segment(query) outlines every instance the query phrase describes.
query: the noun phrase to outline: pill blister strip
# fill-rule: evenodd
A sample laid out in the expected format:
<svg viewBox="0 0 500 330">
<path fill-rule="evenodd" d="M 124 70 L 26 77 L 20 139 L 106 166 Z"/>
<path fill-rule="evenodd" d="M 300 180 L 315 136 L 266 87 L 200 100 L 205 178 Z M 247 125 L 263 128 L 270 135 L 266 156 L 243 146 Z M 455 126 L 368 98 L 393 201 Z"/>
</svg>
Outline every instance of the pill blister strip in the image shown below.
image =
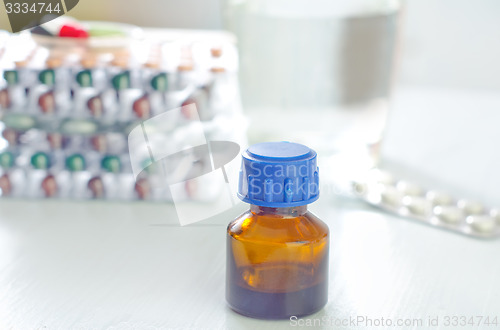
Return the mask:
<svg viewBox="0 0 500 330">
<path fill-rule="evenodd" d="M 481 238 L 491 238 L 500 237 L 500 209 L 489 208 L 477 201 L 457 198 L 445 192 L 424 189 L 415 183 L 394 178 L 390 173 L 374 167 L 367 174 L 352 182 L 353 194 L 372 205 L 388 212 L 413 219 L 434 226 L 469 236 Z"/>
<path fill-rule="evenodd" d="M 187 150 L 186 146 L 199 146 L 200 137 L 207 141 L 232 141 L 244 145 L 245 121 L 241 113 L 237 79 L 237 54 L 235 46 L 228 40 L 176 37 L 171 40 L 145 42 L 147 59 L 136 54 L 140 49 L 129 47 L 108 53 L 92 52 L 80 54 L 37 46 L 29 52 L 30 41 L 7 33 L 6 38 L 16 38 L 17 46 L 26 46 L 26 50 L 17 54 L 11 46 L 8 51 L 0 41 L 0 198 L 52 198 L 172 201 L 174 191 L 177 200 L 204 201 L 217 198 L 219 191 L 227 186 L 225 180 L 214 184 L 213 179 L 201 175 L 212 169 L 212 161 L 201 151 Z M 145 127 L 158 133 L 148 136 L 148 141 L 182 160 L 178 162 L 157 159 L 151 164 L 151 152 L 140 140 L 132 144 L 136 153 L 132 160 L 129 133 L 139 127 Z M 132 172 L 132 162 L 141 164 L 142 172 L 135 177 Z M 171 189 L 161 175 L 168 175 L 169 181 L 179 183 Z M 193 183 L 185 180 L 195 178 L 200 179 Z"/>
</svg>

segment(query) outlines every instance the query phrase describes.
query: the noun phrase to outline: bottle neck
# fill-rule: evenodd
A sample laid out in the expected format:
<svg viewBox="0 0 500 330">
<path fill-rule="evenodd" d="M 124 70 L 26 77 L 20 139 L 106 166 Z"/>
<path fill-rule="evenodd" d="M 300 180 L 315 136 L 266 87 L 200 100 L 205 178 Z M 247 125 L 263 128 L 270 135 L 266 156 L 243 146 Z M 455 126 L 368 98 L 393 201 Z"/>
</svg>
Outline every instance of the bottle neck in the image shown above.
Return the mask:
<svg viewBox="0 0 500 330">
<path fill-rule="evenodd" d="M 250 210 L 253 214 L 258 215 L 276 215 L 286 217 L 296 217 L 304 215 L 307 211 L 307 205 L 298 206 L 292 207 L 286 207 L 278 208 L 266 207 L 254 205 L 250 205 Z"/>
</svg>

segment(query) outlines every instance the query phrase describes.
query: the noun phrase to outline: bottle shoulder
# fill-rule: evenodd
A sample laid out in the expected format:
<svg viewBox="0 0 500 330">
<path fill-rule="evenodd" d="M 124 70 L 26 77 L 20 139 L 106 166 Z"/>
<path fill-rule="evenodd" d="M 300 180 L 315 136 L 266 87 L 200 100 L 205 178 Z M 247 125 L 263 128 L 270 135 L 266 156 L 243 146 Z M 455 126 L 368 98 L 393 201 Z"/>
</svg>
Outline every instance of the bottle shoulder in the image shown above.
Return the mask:
<svg viewBox="0 0 500 330">
<path fill-rule="evenodd" d="M 227 233 L 235 239 L 242 240 L 254 240 L 283 243 L 284 242 L 309 242 L 322 240 L 328 238 L 329 234 L 329 229 L 327 225 L 312 213 L 308 211 L 301 215 L 294 217 L 287 217 L 270 214 L 255 214 L 248 210 L 231 222 L 227 228 Z"/>
</svg>

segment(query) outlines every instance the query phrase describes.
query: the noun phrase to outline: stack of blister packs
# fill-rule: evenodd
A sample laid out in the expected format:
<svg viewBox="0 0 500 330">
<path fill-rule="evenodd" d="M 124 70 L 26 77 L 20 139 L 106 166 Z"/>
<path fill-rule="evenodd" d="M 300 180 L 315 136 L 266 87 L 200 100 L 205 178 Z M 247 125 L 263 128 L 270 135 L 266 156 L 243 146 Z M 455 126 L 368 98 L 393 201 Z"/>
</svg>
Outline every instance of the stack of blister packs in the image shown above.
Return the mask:
<svg viewBox="0 0 500 330">
<path fill-rule="evenodd" d="M 97 51 L 87 48 L 46 48 L 36 44 L 28 34 L 14 35 L 0 34 L 0 192 L 2 197 L 64 198 L 87 199 L 95 198 L 125 200 L 172 200 L 171 184 L 176 183 L 177 194 L 188 200 L 215 198 L 223 188 L 218 183 L 209 182 L 196 186 L 181 182 L 214 170 L 213 157 L 209 156 L 211 141 L 227 141 L 231 154 L 239 152 L 239 144 L 244 143 L 245 127 L 241 111 L 237 78 L 237 53 L 233 43 L 219 39 L 213 44 L 209 38 L 173 39 L 136 42 L 135 46 L 107 51 Z M 162 159 L 155 157 L 153 148 L 162 151 Z M 233 156 L 221 147 L 222 152 L 229 161 Z"/>
</svg>

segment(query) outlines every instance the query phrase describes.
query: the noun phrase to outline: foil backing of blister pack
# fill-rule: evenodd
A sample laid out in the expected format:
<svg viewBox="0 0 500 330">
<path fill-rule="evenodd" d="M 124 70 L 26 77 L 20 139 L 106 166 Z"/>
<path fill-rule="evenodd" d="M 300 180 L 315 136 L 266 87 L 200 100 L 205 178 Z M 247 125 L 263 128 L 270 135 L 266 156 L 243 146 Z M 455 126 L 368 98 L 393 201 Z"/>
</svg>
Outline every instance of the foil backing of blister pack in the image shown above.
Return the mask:
<svg viewBox="0 0 500 330">
<path fill-rule="evenodd" d="M 495 238 L 500 237 L 500 213 L 498 209 L 484 206 L 481 202 L 458 198 L 446 192 L 425 189 L 413 182 L 394 178 L 391 173 L 375 168 L 351 183 L 354 195 L 374 206 L 390 213 L 416 220 L 429 225 L 469 236 L 481 238 Z"/>
</svg>

